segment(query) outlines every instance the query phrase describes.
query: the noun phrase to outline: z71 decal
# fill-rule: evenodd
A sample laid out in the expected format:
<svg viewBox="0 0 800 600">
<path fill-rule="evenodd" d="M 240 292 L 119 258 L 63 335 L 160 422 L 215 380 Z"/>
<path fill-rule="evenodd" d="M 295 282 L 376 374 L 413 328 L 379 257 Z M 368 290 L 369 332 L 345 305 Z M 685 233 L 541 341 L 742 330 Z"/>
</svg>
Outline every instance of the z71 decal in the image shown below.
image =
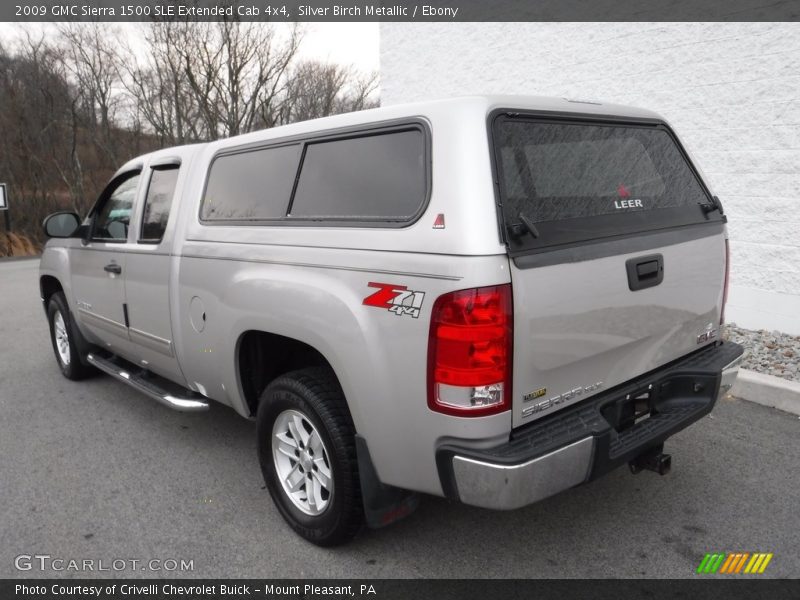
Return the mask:
<svg viewBox="0 0 800 600">
<path fill-rule="evenodd" d="M 418 318 L 424 297 L 424 292 L 408 290 L 406 286 L 385 283 L 369 282 L 367 286 L 380 289 L 367 297 L 363 301 L 364 305 L 387 309 L 397 315 L 409 315 L 414 318 Z"/>
</svg>

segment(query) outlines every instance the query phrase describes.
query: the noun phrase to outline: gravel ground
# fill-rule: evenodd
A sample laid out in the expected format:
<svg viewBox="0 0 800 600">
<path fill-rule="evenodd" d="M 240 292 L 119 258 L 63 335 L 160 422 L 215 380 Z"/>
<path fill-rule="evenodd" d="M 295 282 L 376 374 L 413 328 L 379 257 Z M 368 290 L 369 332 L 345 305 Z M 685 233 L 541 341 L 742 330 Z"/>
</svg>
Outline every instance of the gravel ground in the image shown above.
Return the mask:
<svg viewBox="0 0 800 600">
<path fill-rule="evenodd" d="M 745 347 L 745 352 L 742 367 L 761 373 L 776 376 L 795 381 L 800 381 L 800 336 L 791 335 L 776 331 L 760 330 L 756 331 L 739 328 L 734 322 L 725 326 L 724 337 Z"/>
</svg>

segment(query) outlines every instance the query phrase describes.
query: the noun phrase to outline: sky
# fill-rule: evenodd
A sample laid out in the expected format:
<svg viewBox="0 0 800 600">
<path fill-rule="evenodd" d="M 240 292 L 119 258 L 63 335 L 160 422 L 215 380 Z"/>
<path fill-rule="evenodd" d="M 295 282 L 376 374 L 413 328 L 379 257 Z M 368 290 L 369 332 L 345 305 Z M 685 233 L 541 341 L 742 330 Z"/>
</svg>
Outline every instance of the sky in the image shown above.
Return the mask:
<svg viewBox="0 0 800 600">
<path fill-rule="evenodd" d="M 379 23 L 370 23 L 309 23 L 305 25 L 307 31 L 301 51 L 304 56 L 328 59 L 332 62 L 351 64 L 364 71 L 379 70 Z"/>
<path fill-rule="evenodd" d="M 304 58 L 314 58 L 346 65 L 351 65 L 364 72 L 377 71 L 379 67 L 379 23 L 305 23 L 301 25 L 306 31 L 299 55 Z M 24 24 L 0 22 L 0 41 L 7 42 L 20 35 L 21 27 L 27 27 L 39 32 L 49 24 Z M 131 41 L 135 40 L 142 25 L 138 23 L 115 23 L 113 27 L 119 27 Z"/>
</svg>

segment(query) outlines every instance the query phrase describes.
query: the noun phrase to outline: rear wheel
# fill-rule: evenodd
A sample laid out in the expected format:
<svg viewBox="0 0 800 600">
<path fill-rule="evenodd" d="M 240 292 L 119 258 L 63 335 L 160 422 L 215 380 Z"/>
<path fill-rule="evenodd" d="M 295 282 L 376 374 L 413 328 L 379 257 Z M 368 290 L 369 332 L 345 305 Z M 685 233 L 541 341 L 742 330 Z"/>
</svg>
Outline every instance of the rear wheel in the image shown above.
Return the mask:
<svg viewBox="0 0 800 600">
<path fill-rule="evenodd" d="M 75 327 L 63 293 L 58 291 L 50 299 L 48 306 L 48 319 L 50 327 L 51 340 L 57 362 L 63 375 L 69 379 L 74 380 L 84 379 L 94 372 L 92 368 L 83 364 L 76 343 Z"/>
<path fill-rule="evenodd" d="M 261 395 L 257 418 L 258 450 L 262 472 L 269 491 L 282 516 L 299 535 L 320 546 L 331 546 L 345 543 L 354 537 L 363 524 L 363 510 L 355 446 L 354 427 L 339 384 L 331 370 L 326 368 L 312 368 L 293 372 L 280 377 L 270 384 Z"/>
</svg>

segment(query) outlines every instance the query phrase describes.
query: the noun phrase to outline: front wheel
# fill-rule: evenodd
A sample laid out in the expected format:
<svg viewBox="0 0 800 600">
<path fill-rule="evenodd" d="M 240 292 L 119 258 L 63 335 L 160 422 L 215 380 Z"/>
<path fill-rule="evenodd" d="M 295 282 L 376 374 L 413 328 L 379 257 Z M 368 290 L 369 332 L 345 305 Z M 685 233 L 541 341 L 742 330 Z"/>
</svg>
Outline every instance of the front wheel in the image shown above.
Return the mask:
<svg viewBox="0 0 800 600">
<path fill-rule="evenodd" d="M 47 312 L 52 344 L 57 362 L 63 375 L 69 379 L 74 380 L 84 379 L 94 372 L 92 368 L 83 364 L 77 348 L 75 327 L 63 292 L 56 292 L 50 299 Z"/>
<path fill-rule="evenodd" d="M 364 520 L 354 436 L 354 427 L 339 384 L 331 370 L 326 368 L 313 368 L 293 372 L 279 377 L 267 387 L 261 396 L 257 418 L 258 451 L 263 476 L 273 500 L 284 518 L 299 535 L 320 546 L 331 546 L 345 543 L 354 537 L 361 527 Z"/>
</svg>

